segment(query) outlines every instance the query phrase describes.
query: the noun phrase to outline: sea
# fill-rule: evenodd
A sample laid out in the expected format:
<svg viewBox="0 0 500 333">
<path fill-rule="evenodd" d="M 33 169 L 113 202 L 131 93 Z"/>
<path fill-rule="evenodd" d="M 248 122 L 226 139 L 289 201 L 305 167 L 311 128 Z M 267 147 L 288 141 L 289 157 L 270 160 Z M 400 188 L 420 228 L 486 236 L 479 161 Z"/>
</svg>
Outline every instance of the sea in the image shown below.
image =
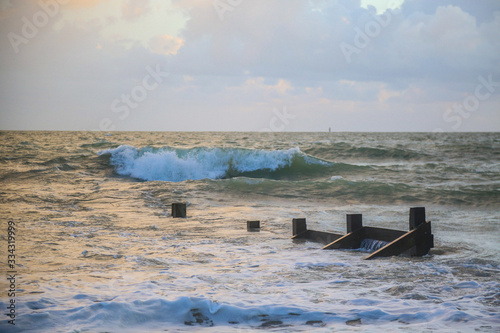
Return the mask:
<svg viewBox="0 0 500 333">
<path fill-rule="evenodd" d="M 0 332 L 278 332 L 500 332 L 500 133 L 296 133 L 272 132 L 91 132 L 0 131 Z M 363 214 L 363 225 L 407 231 L 409 227 L 409 209 L 424 206 L 434 234 L 434 247 L 423 257 L 396 256 L 364 261 L 372 246 L 348 250 L 321 250 L 323 244 L 305 240 L 292 240 L 292 218 L 306 218 L 308 229 L 346 234 L 346 214 Z M 186 218 L 172 218 L 171 203 L 187 203 Z M 260 230 L 247 231 L 247 221 L 260 221 Z"/>
</svg>

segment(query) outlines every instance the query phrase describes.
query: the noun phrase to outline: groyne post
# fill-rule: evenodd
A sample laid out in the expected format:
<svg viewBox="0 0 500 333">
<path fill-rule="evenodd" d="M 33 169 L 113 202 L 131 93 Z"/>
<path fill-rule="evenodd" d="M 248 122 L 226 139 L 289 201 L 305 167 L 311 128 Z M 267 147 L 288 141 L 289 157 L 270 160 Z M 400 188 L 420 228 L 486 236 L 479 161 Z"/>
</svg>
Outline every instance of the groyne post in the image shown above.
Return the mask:
<svg viewBox="0 0 500 333">
<path fill-rule="evenodd" d="M 172 203 L 172 210 L 171 214 L 173 218 L 185 218 L 186 216 L 186 203 Z"/>
<path fill-rule="evenodd" d="M 292 236 L 296 236 L 303 233 L 307 232 L 306 218 L 293 218 L 292 221 Z"/>
<path fill-rule="evenodd" d="M 247 231 L 259 231 L 260 229 L 260 221 L 256 220 L 258 221 L 247 221 Z"/>
<path fill-rule="evenodd" d="M 346 214 L 346 224 L 347 234 L 343 236 L 324 246 L 322 249 L 338 249 L 342 248 L 347 249 L 352 249 L 359 248 L 362 241 L 365 236 L 365 229 L 362 225 L 362 214 Z"/>
<path fill-rule="evenodd" d="M 416 228 L 423 223 L 425 223 L 425 207 L 412 207 L 414 208 L 410 208 L 409 219 L 409 229 L 410 231 Z"/>
<path fill-rule="evenodd" d="M 358 229 L 362 228 L 362 214 L 347 214 L 346 217 L 347 234 L 348 233 L 350 233 Z"/>
<path fill-rule="evenodd" d="M 428 227 L 424 228 L 420 234 L 415 246 L 414 253 L 417 256 L 422 256 L 427 254 L 430 249 L 434 247 L 434 236 L 432 235 L 431 226 L 430 222 L 427 221 Z M 415 207 L 411 208 L 410 207 L 409 226 L 410 230 L 412 230 L 420 227 L 421 225 L 426 223 L 425 207 Z"/>
</svg>

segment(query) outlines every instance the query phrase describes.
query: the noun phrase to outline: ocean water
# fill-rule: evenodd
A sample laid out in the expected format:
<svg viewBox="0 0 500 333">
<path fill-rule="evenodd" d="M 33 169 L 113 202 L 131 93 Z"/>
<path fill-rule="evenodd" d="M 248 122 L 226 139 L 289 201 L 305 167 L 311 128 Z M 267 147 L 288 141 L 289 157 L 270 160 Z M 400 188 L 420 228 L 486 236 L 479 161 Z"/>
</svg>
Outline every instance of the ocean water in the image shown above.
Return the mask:
<svg viewBox="0 0 500 333">
<path fill-rule="evenodd" d="M 245 133 L 127 132 L 111 133 L 87 132 L 5 132 L 0 132 L 0 210 L 1 332 L 239 332 L 268 330 L 282 332 L 500 332 L 500 133 L 433 134 L 425 133 Z M 291 240 L 292 218 L 306 217 L 309 229 L 345 233 L 345 214 L 362 213 L 364 225 L 407 230 L 409 207 L 426 206 L 427 220 L 431 220 L 436 247 L 426 256 L 418 258 L 395 257 L 364 261 L 370 244 L 359 250 L 321 250 L 321 243 Z M 15 266 L 8 267 L 8 223 L 15 224 Z M 188 202 L 186 219 L 173 219 L 169 213 L 172 202 Z M 247 220 L 261 220 L 261 232 L 247 232 Z M 15 299 L 15 325 L 10 324 L 7 314 L 11 299 Z M 11 270 L 15 270 L 15 296 L 9 296 L 10 281 L 6 280 Z"/>
</svg>

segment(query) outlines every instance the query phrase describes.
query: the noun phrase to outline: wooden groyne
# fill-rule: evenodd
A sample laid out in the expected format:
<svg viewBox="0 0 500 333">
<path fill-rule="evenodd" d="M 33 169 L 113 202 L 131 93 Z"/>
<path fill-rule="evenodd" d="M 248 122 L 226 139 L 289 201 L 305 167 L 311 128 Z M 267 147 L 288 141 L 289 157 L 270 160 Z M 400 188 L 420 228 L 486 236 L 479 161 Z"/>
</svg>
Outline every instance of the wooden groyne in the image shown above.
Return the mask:
<svg viewBox="0 0 500 333">
<path fill-rule="evenodd" d="M 431 221 L 425 221 L 425 207 L 410 208 L 409 225 L 409 231 L 403 231 L 383 228 L 362 226 L 362 214 L 346 214 L 346 220 L 347 234 L 343 235 L 334 233 L 308 230 L 305 218 L 292 219 L 292 239 L 305 239 L 325 244 L 322 249 L 356 249 L 361 248 L 362 242 L 368 240 L 375 241 L 379 241 L 383 246 L 373 252 L 364 259 L 373 259 L 379 257 L 384 257 L 400 255 L 407 256 L 422 256 L 428 254 L 430 249 L 434 247 L 434 239 L 431 230 Z"/>
</svg>

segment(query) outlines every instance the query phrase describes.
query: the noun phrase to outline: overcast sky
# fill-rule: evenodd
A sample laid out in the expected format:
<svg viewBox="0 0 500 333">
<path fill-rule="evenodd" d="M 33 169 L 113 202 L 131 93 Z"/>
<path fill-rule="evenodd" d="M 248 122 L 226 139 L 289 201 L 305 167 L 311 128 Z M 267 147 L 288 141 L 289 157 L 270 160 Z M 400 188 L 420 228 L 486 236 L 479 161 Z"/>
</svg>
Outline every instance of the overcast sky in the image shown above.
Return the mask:
<svg viewBox="0 0 500 333">
<path fill-rule="evenodd" d="M 59 130 L 277 131 L 367 131 L 500 131 L 500 1 L 388 0 L 125 0 L 0 0 L 0 129 Z"/>
</svg>

